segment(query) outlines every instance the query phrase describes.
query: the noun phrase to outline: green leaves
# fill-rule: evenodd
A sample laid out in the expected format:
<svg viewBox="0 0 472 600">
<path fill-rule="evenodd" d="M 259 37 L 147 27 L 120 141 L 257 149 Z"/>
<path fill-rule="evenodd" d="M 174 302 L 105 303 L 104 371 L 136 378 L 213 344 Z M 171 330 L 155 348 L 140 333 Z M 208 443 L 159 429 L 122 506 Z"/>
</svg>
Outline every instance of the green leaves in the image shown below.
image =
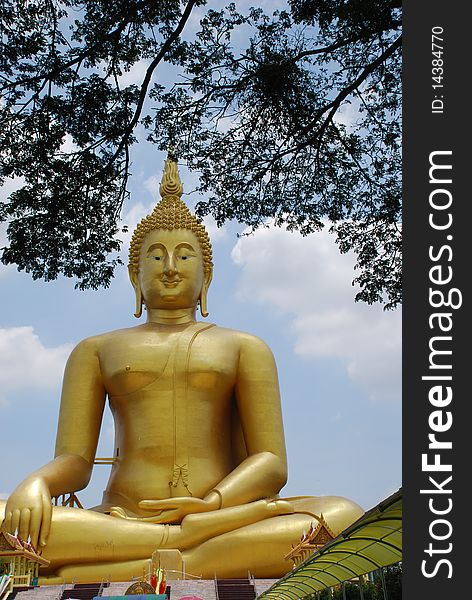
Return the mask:
<svg viewBox="0 0 472 600">
<path fill-rule="evenodd" d="M 60 274 L 75 278 L 80 289 L 109 286 L 115 267 L 120 261 L 116 254 L 120 247 L 117 224 L 123 203 L 127 196 L 127 182 L 129 174 L 129 150 L 134 141 L 133 132 L 142 111 L 145 94 L 139 85 L 122 85 L 121 76 L 139 61 L 155 57 L 174 35 L 174 29 L 182 18 L 180 1 L 172 0 L 157 3 L 150 0 L 106 2 L 102 0 L 60 1 L 56 2 L 4 0 L 1 9 L 0 88 L 0 182 L 6 177 L 21 177 L 25 183 L 0 208 L 0 220 L 7 221 L 8 246 L 2 249 L 1 261 L 5 264 L 15 264 L 36 278 L 54 279 Z M 197 2 L 189 2 L 190 9 Z"/>
<path fill-rule="evenodd" d="M 107 285 L 118 261 L 117 221 L 124 201 L 135 127 L 141 123 L 161 151 L 172 147 L 176 156 L 199 174 L 199 189 L 208 198 L 197 205 L 199 215 L 213 214 L 218 224 L 234 218 L 254 228 L 270 220 L 307 235 L 320 229 L 327 219 L 336 232 L 341 252 L 354 251 L 358 258 L 355 282 L 361 287 L 356 300 L 384 303 L 389 309 L 401 302 L 400 89 L 400 5 L 394 0 L 290 0 L 288 10 L 267 14 L 257 7 L 242 15 L 232 3 L 226 9 L 206 11 L 195 34 L 182 39 L 190 14 L 202 1 L 152 0 L 73 0 L 49 2 L 13 0 L 4 0 L 1 10 L 3 36 L 0 57 L 0 177 L 24 177 L 25 185 L 0 208 L 0 219 L 8 221 L 9 246 L 3 250 L 2 262 L 13 263 L 37 276 L 52 279 L 60 273 L 77 278 L 79 288 Z M 158 82 L 149 90 L 152 74 L 160 62 L 167 61 L 176 69 L 175 83 Z M 141 84 L 122 85 L 123 75 L 141 60 L 146 66 Z"/>
<path fill-rule="evenodd" d="M 401 302 L 401 255 L 399 251 L 400 233 L 398 227 L 401 212 L 400 113 L 400 48 L 397 7 L 377 0 L 345 2 L 290 2 L 293 14 L 275 13 L 271 18 L 256 9 L 244 17 L 233 8 L 208 14 L 195 41 L 188 45 L 182 63 L 186 78 L 171 89 L 153 93 L 159 103 L 151 137 L 163 150 L 170 142 L 175 146 L 177 155 L 200 174 L 199 190 L 209 195 L 209 199 L 198 204 L 197 210 L 201 216 L 212 214 L 220 224 L 233 217 L 253 227 L 263 225 L 269 217 L 307 235 L 322 227 L 326 218 L 334 224 L 342 251 L 354 250 L 358 256 L 356 281 L 362 288 L 356 299 L 371 302 L 384 302 L 389 309 Z M 246 49 L 238 49 L 236 39 L 241 24 L 251 32 Z"/>
<path fill-rule="evenodd" d="M 114 266 L 120 262 L 117 258 L 110 260 L 108 255 L 119 250 L 119 243 L 115 237 L 117 233 L 115 199 L 118 192 L 114 178 L 103 174 L 99 185 L 92 186 L 89 181 L 105 164 L 92 154 L 83 154 L 75 160 L 69 158 L 53 160 L 46 171 L 44 163 L 34 178 L 30 175 L 26 184 L 10 196 L 8 204 L 2 206 L 0 217 L 9 221 L 7 232 L 11 244 L 4 250 L 2 259 L 5 264 L 16 264 L 19 269 L 30 273 L 34 279 L 43 278 L 47 281 L 55 279 L 60 273 L 79 280 L 77 287 L 84 289 L 110 285 Z"/>
</svg>

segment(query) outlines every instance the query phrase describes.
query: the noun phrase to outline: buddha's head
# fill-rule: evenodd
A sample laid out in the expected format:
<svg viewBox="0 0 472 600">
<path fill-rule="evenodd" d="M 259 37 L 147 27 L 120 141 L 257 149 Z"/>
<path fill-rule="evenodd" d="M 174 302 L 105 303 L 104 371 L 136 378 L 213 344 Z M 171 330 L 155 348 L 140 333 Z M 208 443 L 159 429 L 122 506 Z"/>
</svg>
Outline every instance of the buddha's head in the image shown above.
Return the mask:
<svg viewBox="0 0 472 600">
<path fill-rule="evenodd" d="M 212 249 L 208 234 L 203 225 L 189 210 L 181 199 L 183 189 L 180 179 L 176 162 L 168 159 L 165 164 L 164 173 L 160 188 L 161 200 L 151 214 L 142 219 L 133 233 L 130 246 L 128 270 L 131 282 L 136 292 L 136 318 L 141 316 L 143 302 L 148 308 L 165 309 L 193 308 L 199 303 L 202 316 L 208 316 L 206 297 L 212 277 Z"/>
</svg>

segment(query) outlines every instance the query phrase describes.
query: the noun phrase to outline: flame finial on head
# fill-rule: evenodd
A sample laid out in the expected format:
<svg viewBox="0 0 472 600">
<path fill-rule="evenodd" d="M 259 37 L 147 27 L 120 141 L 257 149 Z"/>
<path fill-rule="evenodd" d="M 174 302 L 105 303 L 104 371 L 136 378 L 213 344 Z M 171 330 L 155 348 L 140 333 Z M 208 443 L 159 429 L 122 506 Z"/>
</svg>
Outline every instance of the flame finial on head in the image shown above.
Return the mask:
<svg viewBox="0 0 472 600">
<path fill-rule="evenodd" d="M 161 229 L 166 230 L 185 229 L 193 232 L 197 238 L 202 252 L 205 273 L 210 273 L 212 269 L 212 248 L 208 234 L 204 226 L 189 210 L 181 198 L 183 191 L 183 186 L 180 179 L 177 162 L 168 158 L 165 162 L 163 177 L 160 186 L 160 192 L 162 199 L 156 206 L 151 214 L 142 219 L 134 231 L 131 240 L 129 255 L 129 268 L 138 273 L 139 267 L 139 259 L 142 242 L 146 234 L 153 230 Z"/>
<path fill-rule="evenodd" d="M 183 186 L 180 179 L 177 162 L 169 158 L 165 161 L 163 177 L 159 189 L 161 197 L 164 199 L 170 196 L 176 196 L 180 198 L 183 192 Z"/>
</svg>

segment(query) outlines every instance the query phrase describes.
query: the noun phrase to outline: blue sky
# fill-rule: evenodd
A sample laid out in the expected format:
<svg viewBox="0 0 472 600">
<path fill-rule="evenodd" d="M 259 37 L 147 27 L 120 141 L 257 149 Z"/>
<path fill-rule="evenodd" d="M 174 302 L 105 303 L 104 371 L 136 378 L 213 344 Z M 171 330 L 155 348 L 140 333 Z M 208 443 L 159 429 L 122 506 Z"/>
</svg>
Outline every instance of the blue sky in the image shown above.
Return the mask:
<svg viewBox="0 0 472 600">
<path fill-rule="evenodd" d="M 209 291 L 209 322 L 250 332 L 264 339 L 274 351 L 279 371 L 289 464 L 289 481 L 282 495 L 344 495 L 369 509 L 401 485 L 401 311 L 386 312 L 380 307 L 353 302 L 356 291 L 352 286 L 354 257 L 339 254 L 333 237 L 325 231 L 305 237 L 272 227 L 261 229 L 254 236 L 237 238 L 243 227 L 234 222 L 219 230 L 210 219 L 208 226 L 214 249 L 214 279 Z M 125 266 L 118 270 L 110 289 L 83 293 L 74 289 L 74 282 L 63 278 L 51 283 L 36 281 L 12 267 L 0 267 L 1 304 L 0 325 L 0 411 L 1 417 L 0 498 L 7 496 L 24 477 L 53 457 L 62 373 L 67 356 L 75 344 L 89 335 L 138 324 L 133 315 L 134 297 Z M 138 144 L 133 148 L 129 203 L 124 207 L 123 222 L 131 227 L 154 206 L 165 157 L 144 141 L 144 135 L 138 131 Z M 110 467 L 96 465 L 90 486 L 78 496 L 87 507 L 100 502 Z M 113 427 L 108 409 L 103 423 L 98 456 L 111 456 L 113 446 Z M 194 188 L 196 178 L 181 165 L 181 175 L 186 193 Z M 0 192 L 3 199 L 19 183 L 9 180 Z M 145 67 L 143 63 L 125 77 L 132 82 Z M 129 233 L 124 238 L 123 260 L 126 264 Z M 191 207 L 198 199 L 194 193 L 186 199 Z M 4 226 L 0 230 L 0 247 L 5 243 Z"/>
</svg>

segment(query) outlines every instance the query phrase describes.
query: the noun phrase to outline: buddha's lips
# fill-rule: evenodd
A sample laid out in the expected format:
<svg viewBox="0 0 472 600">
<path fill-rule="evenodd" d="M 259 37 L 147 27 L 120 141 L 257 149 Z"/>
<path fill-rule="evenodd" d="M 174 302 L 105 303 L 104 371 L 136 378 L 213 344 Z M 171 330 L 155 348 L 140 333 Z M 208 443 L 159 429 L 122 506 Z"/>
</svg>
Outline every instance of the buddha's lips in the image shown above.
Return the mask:
<svg viewBox="0 0 472 600">
<path fill-rule="evenodd" d="M 172 288 L 177 286 L 182 280 L 180 279 L 176 280 L 162 280 L 163 284 L 167 287 L 171 287 Z"/>
</svg>

